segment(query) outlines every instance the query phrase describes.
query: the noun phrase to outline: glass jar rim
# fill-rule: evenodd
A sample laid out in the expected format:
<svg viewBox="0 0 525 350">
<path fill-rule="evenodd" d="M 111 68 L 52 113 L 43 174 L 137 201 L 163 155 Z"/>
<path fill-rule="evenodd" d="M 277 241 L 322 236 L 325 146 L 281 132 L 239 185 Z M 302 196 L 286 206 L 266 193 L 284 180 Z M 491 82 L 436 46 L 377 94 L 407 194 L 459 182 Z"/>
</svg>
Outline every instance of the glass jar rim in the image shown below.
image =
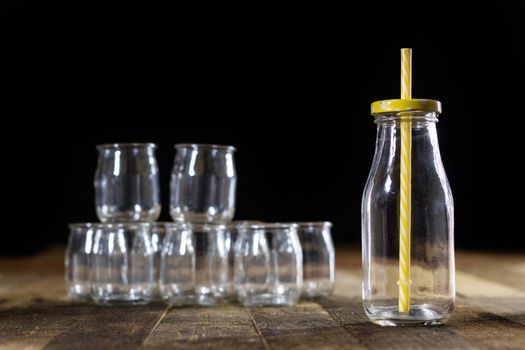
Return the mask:
<svg viewBox="0 0 525 350">
<path fill-rule="evenodd" d="M 262 229 L 287 229 L 296 228 L 299 226 L 295 223 L 262 223 L 258 224 L 250 224 L 237 226 L 244 229 L 251 229 L 255 230 Z"/>
<path fill-rule="evenodd" d="M 230 152 L 235 152 L 236 148 L 234 146 L 228 145 L 206 144 L 194 143 L 180 143 L 173 146 L 177 149 L 182 148 L 201 149 L 218 150 Z"/>
<path fill-rule="evenodd" d="M 230 228 L 235 228 L 241 226 L 254 225 L 258 225 L 263 224 L 266 222 L 259 220 L 236 220 L 229 223 L 228 223 L 227 227 Z"/>
<path fill-rule="evenodd" d="M 182 227 L 187 226 L 187 223 L 183 222 L 164 221 L 156 221 L 154 222 L 149 222 L 148 224 L 153 227 L 165 226 L 166 227 Z"/>
<path fill-rule="evenodd" d="M 319 221 L 317 222 L 292 222 L 297 225 L 299 226 L 297 227 L 326 227 L 330 228 L 334 226 L 333 225 L 332 222 L 326 221 Z"/>
<path fill-rule="evenodd" d="M 139 143 L 134 142 L 130 143 L 116 143 L 100 144 L 95 147 L 99 150 L 108 149 L 121 149 L 146 148 L 150 148 L 154 149 L 158 146 L 157 145 L 153 143 Z"/>
<path fill-rule="evenodd" d="M 109 228 L 128 229 L 134 229 L 138 227 L 142 228 L 146 228 L 151 226 L 151 223 L 147 222 L 105 222 L 101 223 L 93 223 L 90 225 L 94 228 L 101 229 Z"/>
<path fill-rule="evenodd" d="M 202 231 L 206 231 L 206 230 L 211 228 L 215 229 L 224 230 L 226 229 L 226 224 L 220 223 L 202 222 L 181 222 L 182 227 L 187 227 L 195 233 L 199 233 L 200 232 L 194 232 L 195 231 L 193 230 Z"/>
</svg>

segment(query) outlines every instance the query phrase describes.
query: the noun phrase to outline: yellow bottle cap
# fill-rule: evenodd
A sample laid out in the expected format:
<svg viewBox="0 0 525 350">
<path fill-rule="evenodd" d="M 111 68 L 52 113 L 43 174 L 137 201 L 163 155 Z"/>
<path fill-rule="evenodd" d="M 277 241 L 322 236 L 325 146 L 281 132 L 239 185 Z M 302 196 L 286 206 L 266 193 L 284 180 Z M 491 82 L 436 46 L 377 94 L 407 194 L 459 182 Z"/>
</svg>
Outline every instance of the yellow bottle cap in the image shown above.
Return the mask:
<svg viewBox="0 0 525 350">
<path fill-rule="evenodd" d="M 398 112 L 409 111 L 432 112 L 441 113 L 442 109 L 440 102 L 436 100 L 426 99 L 393 99 L 389 100 L 384 100 L 373 102 L 371 105 L 371 114 L 374 116 L 384 113 L 394 113 Z"/>
</svg>

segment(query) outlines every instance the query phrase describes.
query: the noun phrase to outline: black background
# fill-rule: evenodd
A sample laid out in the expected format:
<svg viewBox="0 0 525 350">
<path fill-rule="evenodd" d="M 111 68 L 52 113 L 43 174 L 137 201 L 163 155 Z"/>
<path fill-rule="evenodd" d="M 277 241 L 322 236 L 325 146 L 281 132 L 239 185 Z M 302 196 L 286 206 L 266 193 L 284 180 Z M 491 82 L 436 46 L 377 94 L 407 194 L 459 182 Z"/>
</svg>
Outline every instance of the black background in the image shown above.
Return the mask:
<svg viewBox="0 0 525 350">
<path fill-rule="evenodd" d="M 102 11 L 81 8 L 39 9 L 24 5 L 3 9 L 1 49 L 3 53 L 2 140 L 3 227 L 0 254 L 27 254 L 67 240 L 69 222 L 95 221 L 93 178 L 96 165 L 96 144 L 112 142 L 157 142 L 163 205 L 161 220 L 168 220 L 169 175 L 174 157 L 173 144 L 184 142 L 231 144 L 238 148 L 235 156 L 238 173 L 237 218 L 276 221 L 331 220 L 334 224 L 333 234 L 337 244 L 360 241 L 360 201 L 374 152 L 375 126 L 368 110 L 372 101 L 399 97 L 399 48 L 413 47 L 413 97 L 439 99 L 444 106 L 438 127 L 441 152 L 455 199 L 457 247 L 465 249 L 523 249 L 525 242 L 521 222 L 521 176 L 516 164 L 523 160 L 521 142 L 524 94 L 524 6 L 510 1 L 459 9 L 455 4 L 360 4 L 359 8 L 300 5 L 295 8 L 249 8 L 147 9 L 135 8 L 132 15 L 125 9 Z"/>
</svg>

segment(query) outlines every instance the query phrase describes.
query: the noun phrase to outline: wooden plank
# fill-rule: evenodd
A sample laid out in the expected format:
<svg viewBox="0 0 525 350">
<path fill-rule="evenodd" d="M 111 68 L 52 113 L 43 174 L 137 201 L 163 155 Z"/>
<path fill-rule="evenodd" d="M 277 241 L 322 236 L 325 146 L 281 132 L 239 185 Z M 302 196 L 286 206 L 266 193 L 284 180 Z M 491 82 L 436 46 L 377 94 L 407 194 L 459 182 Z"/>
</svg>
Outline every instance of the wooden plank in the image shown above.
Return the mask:
<svg viewBox="0 0 525 350">
<path fill-rule="evenodd" d="M 336 269 L 336 280 L 333 295 L 338 296 L 349 298 L 356 298 L 361 297 L 361 292 L 362 280 L 359 272 L 355 270 L 350 270 Z"/>
<path fill-rule="evenodd" d="M 38 307 L 26 309 L 4 309 L 0 310 L 0 349 L 41 349 L 54 337 L 58 335 L 73 322 L 71 319 L 52 317 L 42 317 L 43 312 L 39 312 Z"/>
<path fill-rule="evenodd" d="M 456 272 L 456 290 L 459 296 L 470 298 L 488 297 L 515 298 L 525 298 L 525 292 L 521 290 L 496 282 L 458 270 Z"/>
<path fill-rule="evenodd" d="M 45 250 L 38 254 L 29 256 L 9 257 L 0 257 L 0 276 L 3 275 L 15 274 L 32 272 L 41 275 L 63 275 L 64 267 L 65 246 L 56 246 Z"/>
<path fill-rule="evenodd" d="M 265 349 L 265 345 L 257 331 L 246 309 L 238 305 L 226 305 L 213 308 L 201 308 L 189 307 L 172 309 L 147 338 L 144 343 L 144 349 L 170 349 L 174 348 L 189 349 L 234 349 L 238 350 L 249 349 Z"/>
<path fill-rule="evenodd" d="M 525 326 L 481 309 L 473 306 L 460 303 L 457 307 L 454 315 L 448 323 L 448 328 L 468 341 L 480 349 L 525 349 Z"/>
<path fill-rule="evenodd" d="M 113 306 L 109 307 L 90 305 L 79 305 L 77 309 L 69 310 L 63 310 L 57 314 L 68 314 L 78 321 L 68 328 L 62 333 L 54 338 L 46 345 L 45 349 L 69 349 L 73 348 L 92 349 L 133 349 L 140 348 L 144 340 L 165 314 L 167 306 L 160 304 L 124 306 Z"/>
<path fill-rule="evenodd" d="M 457 254 L 457 268 L 468 273 L 496 283 L 501 284 L 520 290 L 525 290 L 525 254 L 511 253 L 505 253 L 507 254 L 486 252 L 482 253 L 476 252 L 461 252 Z"/>
<path fill-rule="evenodd" d="M 115 349 L 124 348 L 128 349 L 139 348 L 146 337 L 154 326 L 163 315 L 166 308 L 163 304 L 140 306 L 116 306 L 108 307 L 89 304 L 73 304 L 69 302 L 43 302 L 35 301 L 29 306 L 0 309 L 0 348 L 59 349 L 81 348 L 86 349 Z"/>
<path fill-rule="evenodd" d="M 4 301 L 0 305 L 1 308 L 5 308 L 29 306 L 35 301 L 64 302 L 68 300 L 66 290 L 64 279 L 63 275 L 38 275 L 31 273 L 24 274 L 4 276 L 0 280 L 1 285 L 0 290 L 0 299 Z"/>
<path fill-rule="evenodd" d="M 301 303 L 292 307 L 276 307 L 254 308 L 249 309 L 257 328 L 271 349 L 367 349 L 362 345 L 357 340 L 347 332 L 319 305 L 315 303 Z"/>
<path fill-rule="evenodd" d="M 2 300 L 0 307 L 4 308 L 13 307 L 21 307 L 25 305 L 31 305 L 34 300 L 55 302 L 56 301 L 66 301 L 66 289 L 64 279 L 64 247 L 54 247 L 37 255 L 28 257 L 4 258 L 0 258 L 0 300 Z"/>
<path fill-rule="evenodd" d="M 360 270 L 362 261 L 361 256 L 361 248 L 354 246 L 345 246 L 337 245 L 336 252 L 336 267 L 349 270 Z"/>
<path fill-rule="evenodd" d="M 458 252 L 457 276 L 458 308 L 447 326 L 429 327 L 380 327 L 369 322 L 362 310 L 360 296 L 361 291 L 360 256 L 358 250 L 338 250 L 337 261 L 338 265 L 335 298 L 316 303 L 301 303 L 295 307 L 245 308 L 238 305 L 230 305 L 213 308 L 179 308 L 168 311 L 164 305 L 104 307 L 67 301 L 63 279 L 63 248 L 44 252 L 38 256 L 12 259 L 0 258 L 0 349 L 57 349 L 68 348 L 119 349 L 147 348 L 231 349 L 337 349 L 341 348 L 372 349 L 430 349 L 437 348 L 460 349 L 525 349 L 525 262 L 522 255 L 511 255 Z"/>
<path fill-rule="evenodd" d="M 475 298 L 461 299 L 463 304 L 475 306 L 482 310 L 507 319 L 522 325 L 525 325 L 525 298 L 514 298 L 486 297 L 484 298 Z"/>
<path fill-rule="evenodd" d="M 333 298 L 335 299 L 323 301 L 321 304 L 326 311 L 334 317 L 339 323 L 343 327 L 351 334 L 363 344 L 370 349 L 398 349 L 402 350 L 421 349 L 477 349 L 471 343 L 444 326 L 432 327 L 382 327 L 371 323 L 366 316 L 363 311 L 360 299 L 353 299 Z"/>
</svg>

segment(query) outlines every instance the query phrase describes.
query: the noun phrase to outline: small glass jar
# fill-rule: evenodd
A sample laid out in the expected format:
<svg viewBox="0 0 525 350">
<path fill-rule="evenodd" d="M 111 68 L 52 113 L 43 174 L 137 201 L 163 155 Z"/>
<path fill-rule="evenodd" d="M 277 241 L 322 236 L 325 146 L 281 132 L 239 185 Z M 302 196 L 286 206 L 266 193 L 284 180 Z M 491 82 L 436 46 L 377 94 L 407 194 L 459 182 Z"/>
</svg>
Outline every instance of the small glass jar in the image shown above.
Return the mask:
<svg viewBox="0 0 525 350">
<path fill-rule="evenodd" d="M 244 306 L 283 305 L 294 305 L 300 297 L 302 284 L 302 253 L 297 231 L 297 225 L 291 224 L 275 224 L 266 224 L 244 225 L 238 227 L 239 233 L 235 246 L 235 282 L 238 299 Z"/>
<path fill-rule="evenodd" d="M 227 223 L 231 221 L 234 215 L 235 209 L 236 173 L 233 155 L 235 148 L 231 146 L 196 144 L 179 144 L 175 145 L 177 151 L 171 177 L 170 212 L 173 220 L 200 223 Z"/>
<path fill-rule="evenodd" d="M 375 154 L 370 174 L 364 191 L 362 204 L 363 300 L 365 313 L 374 323 L 391 326 L 411 324 L 431 325 L 444 323 L 453 311 L 455 300 L 455 291 L 453 230 L 454 214 L 452 194 L 441 159 L 436 128 L 437 116 L 441 109 L 440 102 L 431 100 L 391 100 L 373 103 L 373 112 L 378 127 Z M 406 146 L 411 146 L 411 174 L 409 199 L 411 206 L 408 216 L 411 220 L 407 263 L 410 275 L 408 286 L 408 313 L 401 307 L 404 297 L 400 285 L 405 260 L 400 241 L 401 224 L 400 213 L 400 189 L 401 126 L 404 122 L 411 135 L 411 142 L 406 142 Z"/>
<path fill-rule="evenodd" d="M 76 299 L 90 299 L 90 285 L 91 281 L 90 262 L 92 250 L 93 236 L 93 225 L 88 223 L 69 224 L 70 233 L 65 256 L 65 278 L 69 297 Z"/>
<path fill-rule="evenodd" d="M 156 287 L 154 264 L 154 253 L 152 245 L 152 237 L 149 224 L 145 223 L 107 223 L 105 224 L 94 224 L 94 236 L 91 263 L 91 295 L 94 301 L 101 304 L 118 304 L 147 303 L 153 299 Z"/>
<path fill-rule="evenodd" d="M 297 223 L 299 237 L 302 249 L 303 261 L 303 278 L 302 297 L 310 298 L 323 297 L 327 297 L 332 294 L 335 284 L 335 251 L 332 239 L 331 232 L 332 223 L 328 222 L 303 222 Z"/>
<path fill-rule="evenodd" d="M 161 298 L 159 282 L 160 280 L 161 258 L 162 248 L 163 241 L 166 235 L 167 228 L 174 223 L 166 222 L 155 222 L 149 224 L 151 235 L 151 244 L 153 251 L 153 257 L 154 275 L 156 286 L 154 292 L 154 299 L 160 299 Z"/>
<path fill-rule="evenodd" d="M 210 224 L 192 224 L 175 223 L 166 226 L 166 236 L 164 240 L 161 258 L 160 288 L 162 297 L 167 304 L 176 306 L 187 305 L 201 305 L 208 306 L 215 305 L 225 297 L 227 284 L 227 253 L 225 247 L 225 226 Z"/>
<path fill-rule="evenodd" d="M 239 227 L 248 225 L 257 224 L 262 224 L 262 221 L 252 220 L 234 221 L 227 225 L 225 233 L 225 247 L 228 258 L 227 287 L 227 298 L 231 300 L 235 300 L 237 299 L 235 287 L 235 269 L 234 265 L 235 251 L 235 243 L 238 237 Z"/>
<path fill-rule="evenodd" d="M 123 143 L 119 144 L 109 144 L 96 146 L 99 151 L 98 163 L 94 179 L 96 209 L 99 219 L 103 222 L 152 222 L 158 219 L 161 210 L 158 168 L 154 152 L 157 145 L 150 143 Z"/>
</svg>

